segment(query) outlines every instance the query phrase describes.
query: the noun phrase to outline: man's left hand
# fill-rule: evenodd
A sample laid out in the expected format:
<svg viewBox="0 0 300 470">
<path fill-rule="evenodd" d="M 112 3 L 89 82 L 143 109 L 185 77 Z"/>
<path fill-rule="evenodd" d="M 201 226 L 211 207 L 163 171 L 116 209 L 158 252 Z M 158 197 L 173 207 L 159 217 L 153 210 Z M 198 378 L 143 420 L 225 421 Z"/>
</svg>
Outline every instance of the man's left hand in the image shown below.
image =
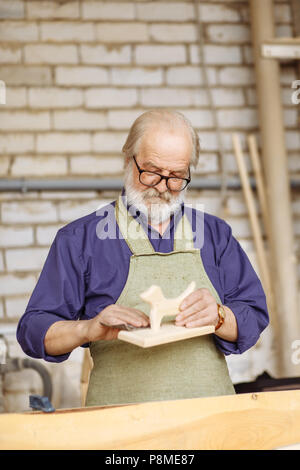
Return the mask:
<svg viewBox="0 0 300 470">
<path fill-rule="evenodd" d="M 209 290 L 205 288 L 200 288 L 188 295 L 181 303 L 179 307 L 180 313 L 176 316 L 175 323 L 176 326 L 195 327 L 210 325 L 216 326 L 219 321 L 218 310 L 218 306 L 216 301 Z"/>
</svg>

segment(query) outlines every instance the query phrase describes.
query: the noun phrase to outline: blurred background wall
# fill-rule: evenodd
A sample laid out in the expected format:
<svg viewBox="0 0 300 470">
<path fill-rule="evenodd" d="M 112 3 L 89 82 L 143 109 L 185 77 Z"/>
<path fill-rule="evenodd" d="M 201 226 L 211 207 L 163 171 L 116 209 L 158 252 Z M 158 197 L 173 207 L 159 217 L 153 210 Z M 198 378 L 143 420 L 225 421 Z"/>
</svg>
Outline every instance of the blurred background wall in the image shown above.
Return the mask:
<svg viewBox="0 0 300 470">
<path fill-rule="evenodd" d="M 250 131 L 259 137 L 254 69 L 250 33 L 248 0 L 187 1 L 42 1 L 0 0 L 0 79 L 6 83 L 6 104 L 0 106 L 0 177 L 8 179 L 21 178 L 57 179 L 78 178 L 122 178 L 123 158 L 121 149 L 129 129 L 135 118 L 145 110 L 155 107 L 170 107 L 184 112 L 198 131 L 203 146 L 198 167 L 194 175 L 225 181 L 239 176 L 232 148 L 231 133 L 236 132 L 242 139 L 246 156 L 249 163 L 245 140 Z M 0 332 L 5 332 L 11 356 L 24 357 L 15 339 L 15 328 L 19 317 L 23 314 L 55 234 L 60 227 L 116 198 L 116 190 L 52 191 L 0 191 Z M 242 190 L 189 190 L 187 201 L 205 203 L 205 211 L 223 218 L 232 226 L 233 232 L 257 270 L 252 235 Z M 289 62 L 281 65 L 281 82 L 290 176 L 300 176 L 300 158 L 299 107 L 291 102 L 292 82 L 297 79 L 297 65 Z M 52 374 L 54 390 L 53 404 L 58 407 L 80 406 L 80 375 L 83 350 L 79 348 L 71 354 L 69 361 L 61 364 L 44 364 Z M 241 357 L 228 357 L 228 364 L 234 381 L 252 380 L 264 370 L 272 370 L 272 352 L 266 332 L 256 347 Z M 6 374 L 4 384 L 5 411 L 28 410 L 28 393 L 41 393 L 41 380 L 33 370 Z M 276 36 L 293 36 L 293 24 L 290 0 L 275 0 Z M 297 254 L 300 236 L 300 193 L 294 188 L 292 195 Z M 200 60 L 197 18 L 202 22 L 204 61 Z M 211 88 L 214 112 L 210 104 L 202 62 L 206 64 L 208 84 Z M 217 136 L 221 136 L 222 153 Z"/>
</svg>

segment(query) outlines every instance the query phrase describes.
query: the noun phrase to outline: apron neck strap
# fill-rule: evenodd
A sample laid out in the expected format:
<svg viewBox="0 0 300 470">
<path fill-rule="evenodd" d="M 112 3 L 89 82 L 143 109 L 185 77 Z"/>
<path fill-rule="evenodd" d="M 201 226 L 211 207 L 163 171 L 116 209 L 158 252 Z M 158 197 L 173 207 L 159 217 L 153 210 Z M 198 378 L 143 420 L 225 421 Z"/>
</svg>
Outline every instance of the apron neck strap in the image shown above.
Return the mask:
<svg viewBox="0 0 300 470">
<path fill-rule="evenodd" d="M 130 249 L 133 254 L 149 254 L 156 253 L 143 227 L 130 213 L 125 206 L 122 196 L 121 194 L 116 201 L 115 212 L 116 219 L 120 232 L 127 243 Z M 174 236 L 174 251 L 186 251 L 184 250 L 194 249 L 193 234 L 191 225 L 185 213 L 180 219 L 177 225 Z"/>
</svg>

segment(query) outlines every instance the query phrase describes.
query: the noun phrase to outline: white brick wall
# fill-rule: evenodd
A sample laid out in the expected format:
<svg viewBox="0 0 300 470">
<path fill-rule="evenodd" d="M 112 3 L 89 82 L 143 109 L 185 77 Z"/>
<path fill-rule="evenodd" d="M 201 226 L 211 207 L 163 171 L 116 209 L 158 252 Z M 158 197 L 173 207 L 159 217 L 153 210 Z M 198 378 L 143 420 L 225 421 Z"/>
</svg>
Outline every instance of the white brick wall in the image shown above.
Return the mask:
<svg viewBox="0 0 300 470">
<path fill-rule="evenodd" d="M 257 102 L 250 31 L 249 1 L 243 0 L 204 0 L 198 3 L 199 16 L 203 23 L 204 47 L 204 60 L 225 152 L 222 162 L 218 153 L 218 142 L 201 62 L 197 34 L 195 2 L 191 0 L 131 1 L 72 0 L 68 1 L 14 0 L 0 0 L 0 79 L 6 82 L 7 104 L 0 107 L 0 178 L 81 178 L 122 177 L 123 159 L 121 151 L 131 124 L 147 108 L 166 106 L 180 110 L 189 118 L 199 134 L 202 151 L 195 174 L 204 177 L 220 178 L 222 165 L 229 178 L 238 174 L 232 147 L 232 131 L 238 132 L 242 139 L 247 167 L 252 168 L 246 145 L 246 136 L 250 131 L 258 135 Z M 117 192 L 75 191 L 0 192 L 0 320 L 11 322 L 22 314 L 37 279 L 48 249 L 58 229 L 66 223 L 96 209 L 101 201 L 107 202 L 115 198 Z M 256 266 L 255 250 L 242 192 L 230 191 L 222 209 L 219 191 L 191 191 L 190 198 L 204 203 L 208 212 L 225 216 Z M 291 103 L 291 82 L 300 78 L 294 63 L 281 64 L 282 99 L 290 176 L 300 176 L 300 156 L 299 109 Z M 74 358 L 60 368 L 50 365 L 56 379 L 55 394 L 78 374 L 81 351 L 74 351 Z M 281 36 L 291 34 L 293 19 L 289 0 L 275 0 L 276 35 Z M 234 377 L 251 378 L 259 368 L 250 353 L 244 360 L 244 369 L 232 360 Z M 13 390 L 14 385 L 11 380 L 7 402 L 10 411 L 25 405 L 21 390 Z M 300 229 L 299 195 L 294 193 L 295 233 L 299 244 Z M 62 403 L 72 407 L 78 405 L 78 391 L 62 395 Z"/>
</svg>

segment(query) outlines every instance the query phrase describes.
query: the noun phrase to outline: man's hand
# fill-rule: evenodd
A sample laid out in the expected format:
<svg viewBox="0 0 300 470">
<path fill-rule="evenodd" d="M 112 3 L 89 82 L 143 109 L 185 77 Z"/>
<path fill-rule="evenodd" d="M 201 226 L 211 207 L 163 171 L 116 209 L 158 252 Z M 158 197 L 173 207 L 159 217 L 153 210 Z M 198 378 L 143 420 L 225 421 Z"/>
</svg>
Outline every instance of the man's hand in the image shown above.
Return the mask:
<svg viewBox="0 0 300 470">
<path fill-rule="evenodd" d="M 97 316 L 92 319 L 87 321 L 86 325 L 86 333 L 87 341 L 108 340 L 116 339 L 120 330 L 117 328 L 111 328 L 116 325 L 127 324 L 137 327 L 145 327 L 149 326 L 149 319 L 142 311 L 132 308 L 126 307 L 116 304 L 111 304 L 102 310 Z"/>
<path fill-rule="evenodd" d="M 216 301 L 209 290 L 205 288 L 200 288 L 187 296 L 181 303 L 179 308 L 180 312 L 175 319 L 175 326 L 200 327 L 208 325 L 216 326 L 219 322 L 218 311 L 218 306 Z"/>
<path fill-rule="evenodd" d="M 44 340 L 45 350 L 47 354 L 55 356 L 68 353 L 77 347 L 92 341 L 103 340 L 111 340 L 116 339 L 120 330 L 110 326 L 126 323 L 138 327 L 148 326 L 149 320 L 145 314 L 137 309 L 124 307 L 116 304 L 112 304 L 104 308 L 95 318 L 88 320 L 76 320 L 58 321 L 52 324 L 47 331 Z"/>
</svg>

